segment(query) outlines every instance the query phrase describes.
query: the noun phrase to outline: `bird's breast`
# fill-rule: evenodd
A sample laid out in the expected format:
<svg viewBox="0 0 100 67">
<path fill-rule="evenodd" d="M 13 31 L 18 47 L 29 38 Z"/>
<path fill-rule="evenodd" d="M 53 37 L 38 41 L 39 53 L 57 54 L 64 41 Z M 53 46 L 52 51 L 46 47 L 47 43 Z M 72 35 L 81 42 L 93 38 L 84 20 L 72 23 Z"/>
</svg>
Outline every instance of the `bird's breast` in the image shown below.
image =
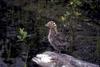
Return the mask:
<svg viewBox="0 0 100 67">
<path fill-rule="evenodd" d="M 49 34 L 48 36 L 48 40 L 51 44 L 52 43 L 54 35 Z"/>
</svg>

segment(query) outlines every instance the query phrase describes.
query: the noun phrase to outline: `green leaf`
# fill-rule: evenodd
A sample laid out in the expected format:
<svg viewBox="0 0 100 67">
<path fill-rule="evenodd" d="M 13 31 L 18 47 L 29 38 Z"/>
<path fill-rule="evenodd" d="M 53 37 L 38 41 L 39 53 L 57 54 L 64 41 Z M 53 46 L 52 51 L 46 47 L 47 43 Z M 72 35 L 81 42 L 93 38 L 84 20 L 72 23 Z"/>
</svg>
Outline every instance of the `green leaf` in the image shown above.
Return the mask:
<svg viewBox="0 0 100 67">
<path fill-rule="evenodd" d="M 19 28 L 19 32 L 18 30 L 19 35 L 17 37 L 19 40 L 24 41 L 26 40 L 24 39 L 26 39 L 28 35 L 26 31 L 24 31 L 24 28 Z"/>
</svg>

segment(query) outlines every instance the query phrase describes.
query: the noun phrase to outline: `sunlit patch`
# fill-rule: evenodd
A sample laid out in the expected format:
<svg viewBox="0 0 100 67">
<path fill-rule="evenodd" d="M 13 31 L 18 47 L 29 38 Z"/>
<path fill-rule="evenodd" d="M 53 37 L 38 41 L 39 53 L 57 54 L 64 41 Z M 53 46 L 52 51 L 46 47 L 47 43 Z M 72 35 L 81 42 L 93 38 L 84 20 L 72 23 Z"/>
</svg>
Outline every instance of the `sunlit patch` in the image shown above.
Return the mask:
<svg viewBox="0 0 100 67">
<path fill-rule="evenodd" d="M 74 2 L 70 2 L 71 6 L 73 3 Z"/>
<path fill-rule="evenodd" d="M 64 21 L 65 21 L 66 18 L 63 16 L 61 16 L 61 20 Z"/>
<path fill-rule="evenodd" d="M 51 62 L 51 57 L 45 54 L 39 54 L 34 58 L 32 60 L 37 63 L 42 62 L 43 63 L 47 63 Z"/>
<path fill-rule="evenodd" d="M 62 67 L 66 67 L 64 64 Z"/>
</svg>

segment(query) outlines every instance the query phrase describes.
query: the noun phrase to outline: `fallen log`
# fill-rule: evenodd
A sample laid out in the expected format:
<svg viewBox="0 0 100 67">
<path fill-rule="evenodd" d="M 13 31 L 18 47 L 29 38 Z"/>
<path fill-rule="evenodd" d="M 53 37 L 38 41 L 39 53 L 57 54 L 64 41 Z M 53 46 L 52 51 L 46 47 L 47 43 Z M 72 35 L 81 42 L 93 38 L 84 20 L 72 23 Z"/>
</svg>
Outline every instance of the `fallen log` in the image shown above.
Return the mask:
<svg viewBox="0 0 100 67">
<path fill-rule="evenodd" d="M 69 55 L 65 54 L 57 53 L 49 51 L 47 51 L 41 54 L 37 54 L 35 58 L 34 56 L 32 59 L 32 61 L 43 67 L 99 67 L 99 65 L 94 64 L 80 60 L 77 59 Z"/>
</svg>

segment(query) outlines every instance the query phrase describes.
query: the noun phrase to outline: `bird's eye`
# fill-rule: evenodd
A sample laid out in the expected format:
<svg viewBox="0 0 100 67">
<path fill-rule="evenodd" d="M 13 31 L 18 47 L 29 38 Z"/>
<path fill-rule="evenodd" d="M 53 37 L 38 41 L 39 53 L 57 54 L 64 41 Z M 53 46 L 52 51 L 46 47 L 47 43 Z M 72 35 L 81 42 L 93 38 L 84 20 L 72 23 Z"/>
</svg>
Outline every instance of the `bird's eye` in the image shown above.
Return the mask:
<svg viewBox="0 0 100 67">
<path fill-rule="evenodd" d="M 54 25 L 56 24 L 54 23 L 53 23 Z"/>
</svg>

